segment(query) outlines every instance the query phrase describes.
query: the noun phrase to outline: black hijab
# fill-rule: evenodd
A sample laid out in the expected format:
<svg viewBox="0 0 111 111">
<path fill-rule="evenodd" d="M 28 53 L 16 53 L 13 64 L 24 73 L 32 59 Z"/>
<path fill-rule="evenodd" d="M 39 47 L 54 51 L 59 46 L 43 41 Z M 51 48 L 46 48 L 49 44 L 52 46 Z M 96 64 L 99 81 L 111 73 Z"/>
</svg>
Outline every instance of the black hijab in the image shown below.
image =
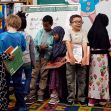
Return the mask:
<svg viewBox="0 0 111 111">
<path fill-rule="evenodd" d="M 106 49 L 110 48 L 110 43 L 108 33 L 106 27 L 108 25 L 109 21 L 108 17 L 104 14 L 99 13 L 96 17 L 94 22 L 88 33 L 88 38 L 90 47 L 96 49 Z"/>
</svg>

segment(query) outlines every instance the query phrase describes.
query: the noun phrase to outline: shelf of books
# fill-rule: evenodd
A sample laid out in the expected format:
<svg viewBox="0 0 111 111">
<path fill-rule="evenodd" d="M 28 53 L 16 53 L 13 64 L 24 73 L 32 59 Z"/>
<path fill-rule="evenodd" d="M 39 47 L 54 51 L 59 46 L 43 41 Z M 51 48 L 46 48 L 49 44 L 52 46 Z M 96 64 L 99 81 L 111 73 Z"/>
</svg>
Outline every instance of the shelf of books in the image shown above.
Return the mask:
<svg viewBox="0 0 111 111">
<path fill-rule="evenodd" d="M 18 3 L 22 3 L 26 4 L 27 2 L 27 0 L 0 0 L 0 4 L 9 4 Z"/>
</svg>

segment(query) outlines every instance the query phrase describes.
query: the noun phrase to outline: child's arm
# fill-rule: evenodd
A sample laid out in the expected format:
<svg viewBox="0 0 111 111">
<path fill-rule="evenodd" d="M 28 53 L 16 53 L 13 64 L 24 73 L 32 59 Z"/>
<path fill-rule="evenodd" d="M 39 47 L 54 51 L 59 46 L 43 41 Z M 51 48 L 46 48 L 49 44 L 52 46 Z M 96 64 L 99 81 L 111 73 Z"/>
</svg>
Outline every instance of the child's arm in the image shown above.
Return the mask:
<svg viewBox="0 0 111 111">
<path fill-rule="evenodd" d="M 83 59 L 82 57 L 81 65 L 86 65 L 87 53 L 87 43 L 85 41 L 82 45 L 83 49 Z"/>
<path fill-rule="evenodd" d="M 29 46 L 30 54 L 31 62 L 33 66 L 34 68 L 35 66 L 36 61 L 35 58 L 35 54 L 34 47 L 35 49 L 34 42 L 31 36 L 29 34 L 30 38 L 30 41 Z"/>
<path fill-rule="evenodd" d="M 22 51 L 25 51 L 26 49 L 26 41 L 23 35 L 21 33 L 22 38 L 21 36 L 21 47 Z"/>
</svg>

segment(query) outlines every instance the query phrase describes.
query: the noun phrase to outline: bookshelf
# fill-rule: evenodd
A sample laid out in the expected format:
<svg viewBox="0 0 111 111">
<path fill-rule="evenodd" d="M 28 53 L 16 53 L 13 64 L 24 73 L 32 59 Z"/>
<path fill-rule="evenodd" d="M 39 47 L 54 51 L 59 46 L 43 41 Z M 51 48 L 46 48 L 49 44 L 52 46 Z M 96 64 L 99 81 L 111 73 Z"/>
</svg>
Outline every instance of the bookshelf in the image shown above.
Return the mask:
<svg viewBox="0 0 111 111">
<path fill-rule="evenodd" d="M 22 3 L 27 4 L 27 0 L 0 0 L 0 4 L 11 4 L 18 3 Z"/>
</svg>

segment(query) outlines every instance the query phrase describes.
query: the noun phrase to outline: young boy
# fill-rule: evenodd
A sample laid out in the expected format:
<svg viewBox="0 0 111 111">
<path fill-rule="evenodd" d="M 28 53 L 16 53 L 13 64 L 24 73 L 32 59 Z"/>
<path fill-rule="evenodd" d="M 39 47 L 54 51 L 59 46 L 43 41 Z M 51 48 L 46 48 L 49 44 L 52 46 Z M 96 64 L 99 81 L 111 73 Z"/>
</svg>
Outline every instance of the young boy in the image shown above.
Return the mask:
<svg viewBox="0 0 111 111">
<path fill-rule="evenodd" d="M 67 82 L 68 92 L 69 94 L 67 99 L 69 104 L 71 104 L 75 102 L 75 95 L 77 95 L 77 97 L 78 101 L 82 103 L 85 102 L 85 95 L 86 79 L 86 59 L 87 45 L 88 39 L 87 41 L 87 36 L 83 30 L 81 29 L 82 27 L 82 22 L 83 24 L 82 17 L 79 15 L 72 15 L 70 18 L 70 23 L 71 29 L 67 31 L 63 40 L 66 42 L 67 52 L 69 56 L 69 60 L 66 65 L 66 74 Z M 73 50 L 75 46 L 73 45 L 80 45 L 78 46 L 82 47 L 83 52 L 83 56 L 81 62 L 82 63 L 76 63 L 77 61 L 75 57 L 74 58 Z"/>
<path fill-rule="evenodd" d="M 36 36 L 34 40 L 36 51 L 36 68 L 33 70 L 32 75 L 31 83 L 30 88 L 31 86 L 31 91 L 29 96 L 35 95 L 36 93 L 36 84 L 37 78 L 40 72 L 40 76 L 39 89 L 37 94 L 38 96 L 38 101 L 43 101 L 44 91 L 46 87 L 47 83 L 48 75 L 48 70 L 44 70 L 43 68 L 47 63 L 50 57 L 52 48 L 53 41 L 53 37 L 51 33 L 52 30 L 51 27 L 53 24 L 53 20 L 51 16 L 47 15 L 43 17 L 42 21 L 43 25 L 43 29 L 39 30 L 39 31 Z"/>
<path fill-rule="evenodd" d="M 23 35 L 16 31 L 21 27 L 21 19 L 16 15 L 12 15 L 14 14 L 10 15 L 6 18 L 6 24 L 7 32 L 1 33 L 0 36 L 0 52 L 4 52 L 7 48 L 11 46 L 15 48 L 16 46 L 20 46 L 23 52 L 24 50 L 25 52 L 26 46 L 26 42 Z M 7 79 L 8 82 L 11 80 L 9 79 L 12 78 L 13 82 L 13 86 L 15 91 L 14 91 L 16 99 L 15 111 L 27 111 L 27 110 L 22 100 L 22 99 L 24 96 L 23 91 L 22 93 L 23 89 L 23 85 L 21 81 L 22 77 L 22 73 L 21 68 L 11 77 L 10 78 L 10 76 L 7 72 L 6 76 L 8 76 Z M 10 85 L 9 84 L 9 83 L 6 84 Z"/>
<path fill-rule="evenodd" d="M 30 91 L 30 84 L 31 80 L 32 68 L 35 67 L 35 61 L 36 63 L 35 58 L 35 53 L 34 48 L 35 48 L 33 39 L 32 38 L 29 34 L 24 31 L 25 27 L 26 29 L 27 24 L 26 17 L 25 13 L 20 11 L 20 12 L 17 13 L 17 14 L 21 19 L 22 22 L 21 25 L 20 29 L 18 31 L 24 35 L 26 42 L 26 49 L 23 53 L 23 57 L 24 63 L 22 67 L 21 66 L 21 71 L 22 69 L 24 76 L 25 74 L 25 80 L 26 78 L 25 82 L 24 87 L 23 93 L 24 91 L 24 96 L 28 95 Z"/>
</svg>

